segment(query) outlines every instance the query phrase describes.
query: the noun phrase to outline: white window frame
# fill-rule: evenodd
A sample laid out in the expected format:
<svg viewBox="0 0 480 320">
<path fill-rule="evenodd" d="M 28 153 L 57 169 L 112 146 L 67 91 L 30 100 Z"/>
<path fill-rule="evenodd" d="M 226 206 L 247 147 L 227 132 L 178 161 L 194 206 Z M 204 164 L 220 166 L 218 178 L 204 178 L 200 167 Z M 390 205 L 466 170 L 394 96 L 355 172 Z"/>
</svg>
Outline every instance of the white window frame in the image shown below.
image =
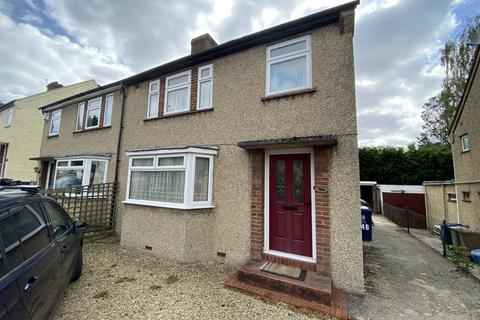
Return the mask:
<svg viewBox="0 0 480 320">
<path fill-rule="evenodd" d="M 125 200 L 122 202 L 129 204 L 150 206 L 157 207 L 181 209 L 196 209 L 213 208 L 213 179 L 214 163 L 213 159 L 218 150 L 197 148 L 192 147 L 183 149 L 169 149 L 141 152 L 127 152 L 126 154 L 129 158 L 129 162 L 127 183 Z M 135 171 L 185 171 L 184 196 L 184 203 L 163 202 L 146 200 L 130 199 L 130 185 L 131 173 Z M 195 165 L 196 158 L 209 158 L 208 197 L 207 201 L 193 201 L 194 193 Z M 183 165 L 167 166 L 158 167 L 158 159 L 164 157 L 184 157 L 184 161 Z M 153 166 L 132 167 L 132 163 L 134 159 L 150 158 L 154 158 Z"/>
<path fill-rule="evenodd" d="M 469 144 L 470 146 L 469 141 L 469 139 L 468 134 L 466 134 L 461 136 L 461 140 L 462 152 L 465 152 L 470 151 Z M 465 143 L 466 140 L 466 145 Z"/>
<path fill-rule="evenodd" d="M 204 110 L 213 108 L 213 64 L 209 64 L 198 68 L 198 74 L 197 95 L 197 110 Z M 207 82 L 209 81 L 211 82 L 210 97 L 211 97 L 210 102 L 210 106 L 204 107 L 200 107 L 200 96 L 201 92 L 200 87 L 201 87 L 201 83 L 206 82 Z M 206 69 L 210 69 L 210 75 L 207 77 L 201 77 L 201 72 Z"/>
<path fill-rule="evenodd" d="M 105 106 L 103 124 L 104 127 L 110 126 L 112 125 L 113 115 L 114 96 L 113 92 L 112 94 L 108 94 L 105 98 Z M 111 122 L 107 123 L 107 114 L 110 113 L 110 121 Z M 111 104 L 109 107 L 108 103 L 110 96 L 111 98 Z"/>
<path fill-rule="evenodd" d="M 167 115 L 183 113 L 188 112 L 190 109 L 191 87 L 191 70 L 190 70 L 183 72 L 179 73 L 166 77 L 165 82 L 164 108 L 164 115 Z M 177 90 L 187 88 L 187 105 L 185 109 L 175 111 L 167 112 L 167 105 L 168 101 L 167 96 L 168 98 L 168 92 Z M 186 83 L 184 83 L 168 87 L 168 81 L 171 79 L 183 76 L 188 74 L 188 79 Z"/>
<path fill-rule="evenodd" d="M 102 97 L 98 97 L 90 100 L 88 100 L 87 104 L 85 122 L 85 129 L 90 129 L 97 128 L 100 126 L 100 122 L 102 103 Z M 88 115 L 91 110 L 95 110 L 98 109 L 99 111 L 98 122 L 96 126 L 88 126 Z M 94 102 L 98 101 L 99 99 L 100 103 L 98 107 L 91 107 L 91 104 Z"/>
<path fill-rule="evenodd" d="M 149 83 L 149 91 L 147 107 L 147 113 L 146 115 L 147 119 L 157 118 L 158 116 L 159 107 L 160 95 L 160 80 L 154 80 Z M 150 108 L 151 96 L 155 94 L 157 94 L 157 114 L 153 116 L 150 116 Z M 157 84 L 157 90 L 153 90 L 151 89 L 154 84 Z"/>
<path fill-rule="evenodd" d="M 10 127 L 12 122 L 13 114 L 13 107 L 9 108 L 6 112 L 6 123 L 5 127 Z"/>
<path fill-rule="evenodd" d="M 80 102 L 77 107 L 77 112 L 76 127 L 76 131 L 81 131 L 83 128 L 83 120 L 85 112 L 85 102 Z M 79 126 L 80 124 L 80 128 Z"/>
<path fill-rule="evenodd" d="M 267 47 L 266 54 L 266 89 L 265 87 L 266 96 L 269 96 L 312 88 L 312 70 L 311 39 L 310 34 L 302 37 L 297 38 L 283 42 Z M 270 71 L 271 65 L 277 63 L 294 59 L 304 56 L 306 57 L 306 65 L 307 78 L 306 85 L 298 87 L 277 91 L 270 91 Z M 301 50 L 293 53 L 290 53 L 270 58 L 271 51 L 276 49 L 296 43 L 302 41 L 306 41 L 306 49 Z"/>
<path fill-rule="evenodd" d="M 55 168 L 55 172 L 53 184 L 53 188 L 56 188 L 57 173 L 59 168 L 69 168 L 76 169 L 83 168 L 82 185 L 83 186 L 89 185 L 90 177 L 91 165 L 92 161 L 98 161 L 105 162 L 105 171 L 102 183 L 106 183 L 108 172 L 108 166 L 109 158 L 101 157 L 76 157 L 74 158 L 56 158 Z M 83 166 L 73 166 L 71 163 L 75 161 L 83 161 Z M 59 167 L 58 163 L 62 161 L 67 161 L 68 165 Z"/>
<path fill-rule="evenodd" d="M 60 131 L 61 119 L 61 110 L 62 112 L 61 108 L 60 110 L 53 111 L 51 116 L 50 123 L 49 132 L 49 136 L 54 136 L 59 135 Z M 52 132 L 53 124 L 54 120 L 58 120 L 58 132 Z"/>
</svg>

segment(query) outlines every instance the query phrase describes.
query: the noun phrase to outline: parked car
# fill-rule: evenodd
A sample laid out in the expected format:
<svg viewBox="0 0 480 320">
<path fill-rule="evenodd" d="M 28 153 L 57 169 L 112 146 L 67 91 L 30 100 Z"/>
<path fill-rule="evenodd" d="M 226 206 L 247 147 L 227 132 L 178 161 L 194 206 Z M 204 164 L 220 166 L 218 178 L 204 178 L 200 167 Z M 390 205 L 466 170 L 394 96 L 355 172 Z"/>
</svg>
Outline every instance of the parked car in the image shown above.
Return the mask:
<svg viewBox="0 0 480 320">
<path fill-rule="evenodd" d="M 88 227 L 86 223 L 79 221 L 73 222 L 65 210 L 55 201 L 38 193 L 36 188 L 29 186 L 0 186 L 0 320 L 25 319 L 50 319 L 65 289 L 69 283 L 78 279 L 82 273 L 83 260 L 82 256 L 83 232 Z"/>
</svg>

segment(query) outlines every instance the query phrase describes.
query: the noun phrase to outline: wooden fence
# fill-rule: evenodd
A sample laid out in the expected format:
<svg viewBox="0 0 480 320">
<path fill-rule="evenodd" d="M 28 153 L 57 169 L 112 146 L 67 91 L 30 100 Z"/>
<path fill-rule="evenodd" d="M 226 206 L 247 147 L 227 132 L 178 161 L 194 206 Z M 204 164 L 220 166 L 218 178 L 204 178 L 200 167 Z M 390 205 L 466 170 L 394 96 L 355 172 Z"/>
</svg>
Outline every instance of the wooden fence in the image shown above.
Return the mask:
<svg viewBox="0 0 480 320">
<path fill-rule="evenodd" d="M 116 185 L 114 182 L 77 187 L 72 187 L 60 189 L 47 189 L 39 191 L 43 194 L 54 199 L 61 204 L 74 220 L 82 220 L 88 223 L 89 227 L 84 234 L 87 236 L 99 236 L 106 235 L 114 231 L 115 224 L 116 202 Z"/>
<path fill-rule="evenodd" d="M 410 210 L 396 207 L 390 204 L 384 202 L 383 207 L 383 212 L 384 216 L 401 227 L 405 227 L 421 229 L 426 229 L 427 227 L 426 220 L 426 216 L 417 213 Z"/>
</svg>

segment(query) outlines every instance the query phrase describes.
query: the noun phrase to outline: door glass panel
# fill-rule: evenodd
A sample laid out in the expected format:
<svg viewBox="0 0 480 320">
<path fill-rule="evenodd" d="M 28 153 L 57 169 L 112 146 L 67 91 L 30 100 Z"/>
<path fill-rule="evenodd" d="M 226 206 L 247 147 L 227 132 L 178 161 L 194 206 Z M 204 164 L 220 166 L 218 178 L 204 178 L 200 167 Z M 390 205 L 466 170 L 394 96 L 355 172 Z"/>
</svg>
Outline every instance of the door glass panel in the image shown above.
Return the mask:
<svg viewBox="0 0 480 320">
<path fill-rule="evenodd" d="M 303 198 L 303 164 L 302 160 L 294 160 L 294 167 L 293 165 L 294 173 L 294 198 L 295 202 L 299 203 L 303 203 L 304 199 Z"/>
<path fill-rule="evenodd" d="M 284 202 L 285 200 L 285 160 L 277 160 L 276 163 L 276 200 Z"/>
<path fill-rule="evenodd" d="M 70 218 L 65 211 L 58 206 L 50 202 L 44 202 L 43 204 L 46 211 L 50 219 L 52 225 L 53 235 L 56 240 L 61 237 L 65 234 L 70 230 L 72 226 L 72 222 Z"/>
</svg>

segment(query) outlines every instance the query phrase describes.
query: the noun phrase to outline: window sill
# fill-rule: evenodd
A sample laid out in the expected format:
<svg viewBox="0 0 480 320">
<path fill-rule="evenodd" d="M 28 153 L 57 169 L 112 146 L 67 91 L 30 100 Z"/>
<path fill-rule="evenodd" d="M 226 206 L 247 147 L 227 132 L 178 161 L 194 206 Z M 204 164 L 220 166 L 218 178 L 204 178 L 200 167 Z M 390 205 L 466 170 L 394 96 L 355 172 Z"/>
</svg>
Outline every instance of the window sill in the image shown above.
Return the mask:
<svg viewBox="0 0 480 320">
<path fill-rule="evenodd" d="M 262 101 L 266 101 L 270 100 L 283 98 L 293 96 L 305 94 L 309 93 L 313 93 L 317 90 L 314 86 L 313 88 L 304 89 L 288 92 L 276 94 L 265 96 L 261 98 Z"/>
<path fill-rule="evenodd" d="M 463 153 L 467 153 L 471 150 L 469 149 L 465 150 L 462 150 L 462 155 Z"/>
<path fill-rule="evenodd" d="M 48 135 L 47 138 L 52 138 L 59 137 L 59 134 L 56 134 L 52 135 Z"/>
<path fill-rule="evenodd" d="M 473 202 L 470 200 L 461 200 L 464 202 L 469 203 Z"/>
<path fill-rule="evenodd" d="M 458 202 L 455 200 L 447 200 L 447 202 L 454 203 Z"/>
<path fill-rule="evenodd" d="M 187 115 L 200 113 L 205 112 L 213 111 L 215 109 L 211 108 L 207 108 L 203 109 L 191 111 L 181 112 L 180 113 L 170 114 L 164 115 L 160 117 L 148 118 L 146 118 L 142 121 L 146 122 L 150 121 L 159 120 L 166 118 L 171 118 L 181 116 L 185 116 Z"/>
<path fill-rule="evenodd" d="M 210 209 L 215 207 L 212 205 L 207 205 L 195 207 L 185 207 L 184 205 L 180 204 L 163 204 L 153 203 L 145 201 L 129 200 L 125 200 L 121 203 L 132 205 L 150 206 L 153 207 L 165 208 L 174 209 L 187 210 L 206 209 Z"/>
<path fill-rule="evenodd" d="M 77 131 L 73 131 L 73 134 L 77 134 L 86 132 L 97 131 L 99 130 L 111 128 L 111 125 L 108 126 L 98 127 L 87 129 Z"/>
</svg>

